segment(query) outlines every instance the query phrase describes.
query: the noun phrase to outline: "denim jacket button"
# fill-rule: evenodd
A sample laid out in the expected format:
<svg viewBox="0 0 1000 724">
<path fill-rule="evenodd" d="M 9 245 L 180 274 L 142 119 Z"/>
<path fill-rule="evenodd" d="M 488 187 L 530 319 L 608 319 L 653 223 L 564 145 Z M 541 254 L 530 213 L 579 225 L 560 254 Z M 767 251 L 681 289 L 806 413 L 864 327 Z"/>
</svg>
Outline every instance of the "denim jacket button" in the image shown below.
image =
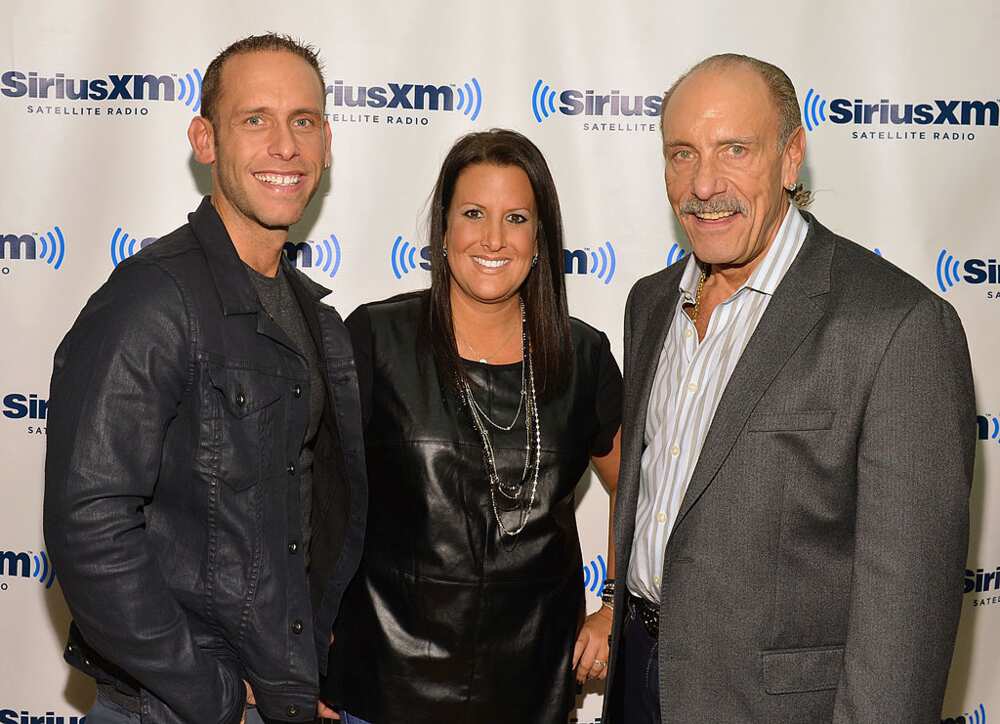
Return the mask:
<svg viewBox="0 0 1000 724">
<path fill-rule="evenodd" d="M 304 628 L 303 624 L 301 620 L 295 620 L 292 624 L 291 629 L 293 633 L 297 635 L 302 633 Z"/>
<path fill-rule="evenodd" d="M 286 712 L 287 716 L 292 717 L 297 716 L 299 711 L 297 706 L 293 704 L 286 707 Z"/>
<path fill-rule="evenodd" d="M 289 463 L 287 467 L 287 471 L 289 475 L 294 475 L 296 470 L 295 466 L 293 463 Z"/>
<path fill-rule="evenodd" d="M 297 554 L 299 546 L 297 542 L 294 541 L 288 544 L 288 552 L 291 554 Z"/>
</svg>

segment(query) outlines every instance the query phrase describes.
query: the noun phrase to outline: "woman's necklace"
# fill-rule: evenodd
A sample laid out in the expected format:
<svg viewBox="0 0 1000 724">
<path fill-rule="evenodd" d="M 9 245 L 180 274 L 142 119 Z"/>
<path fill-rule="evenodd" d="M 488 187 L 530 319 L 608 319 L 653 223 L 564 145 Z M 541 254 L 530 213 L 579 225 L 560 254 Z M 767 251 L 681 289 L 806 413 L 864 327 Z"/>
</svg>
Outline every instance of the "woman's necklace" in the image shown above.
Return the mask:
<svg viewBox="0 0 1000 724">
<path fill-rule="evenodd" d="M 505 348 L 513 336 L 515 331 L 517 330 L 517 326 L 514 326 L 501 343 L 490 355 L 480 356 L 476 349 L 465 339 L 456 333 L 456 338 L 472 352 L 473 356 L 477 358 L 480 363 L 486 364 L 491 359 L 497 356 L 497 354 Z M 522 304 L 522 327 L 523 325 L 523 302 Z"/>
<path fill-rule="evenodd" d="M 496 521 L 502 534 L 513 537 L 521 533 L 525 527 L 536 497 L 540 465 L 541 439 L 530 341 L 524 321 L 524 307 L 521 301 L 522 321 L 522 386 L 517 414 L 509 427 L 503 428 L 496 425 L 482 410 L 475 399 L 467 379 L 461 378 L 461 391 L 470 411 L 474 427 L 479 435 L 483 446 L 483 454 L 489 481 L 491 504 Z M 511 430 L 525 400 L 525 459 L 520 483 L 510 484 L 503 480 L 497 469 L 496 458 L 491 437 L 484 421 L 500 429 Z M 520 500 L 530 469 L 532 479 L 530 496 L 526 505 L 521 504 L 518 526 L 511 530 L 504 523 L 497 504 L 496 496 L 498 492 L 509 500 Z"/>
</svg>

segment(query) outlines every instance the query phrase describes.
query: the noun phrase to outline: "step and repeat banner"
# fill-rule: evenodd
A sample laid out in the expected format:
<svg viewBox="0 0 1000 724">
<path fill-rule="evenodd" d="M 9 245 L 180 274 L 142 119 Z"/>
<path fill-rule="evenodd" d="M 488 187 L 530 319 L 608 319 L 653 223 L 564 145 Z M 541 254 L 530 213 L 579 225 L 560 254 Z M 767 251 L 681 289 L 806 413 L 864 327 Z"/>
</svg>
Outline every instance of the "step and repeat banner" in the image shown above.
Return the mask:
<svg viewBox="0 0 1000 724">
<path fill-rule="evenodd" d="M 687 254 L 686 243 L 666 204 L 658 120 L 659 96 L 681 72 L 705 55 L 734 50 L 770 60 L 787 70 L 799 93 L 808 145 L 803 181 L 817 192 L 812 210 L 824 224 L 898 264 L 956 307 L 968 332 L 976 380 L 978 449 L 968 558 L 961 625 L 942 721 L 984 723 L 1000 715 L 995 653 L 1000 642 L 1000 394 L 996 363 L 1000 349 L 1000 270 L 995 213 L 1000 188 L 999 4 L 991 0 L 945 5 L 924 0 L 881 3 L 697 3 L 508 1 L 212 3 L 6 1 L 1 7 L 6 31 L 0 41 L 0 127 L 4 144 L 0 217 L 0 401 L 0 642 L 0 723 L 79 723 L 93 696 L 93 684 L 69 669 L 60 658 L 69 618 L 42 538 L 41 519 L 48 386 L 54 349 L 87 299 L 117 264 L 181 223 L 209 189 L 209 174 L 192 159 L 185 128 L 200 106 L 201 77 L 212 56 L 236 38 L 266 30 L 292 34 L 319 47 L 327 73 L 327 109 L 333 130 L 334 166 L 287 249 L 299 268 L 334 291 L 328 300 L 346 316 L 357 304 L 429 284 L 424 212 L 439 165 L 454 139 L 469 131 L 507 126 L 529 135 L 545 153 L 560 191 L 566 231 L 565 270 L 572 314 L 606 331 L 620 356 L 624 302 L 633 282 Z M 607 495 L 591 474 L 580 483 L 579 508 L 588 602 L 595 609 L 606 568 Z M 575 721 L 599 722 L 601 694 L 592 686 L 581 693 Z M 902 415 L 894 433 L 904 439 L 910 422 Z"/>
</svg>

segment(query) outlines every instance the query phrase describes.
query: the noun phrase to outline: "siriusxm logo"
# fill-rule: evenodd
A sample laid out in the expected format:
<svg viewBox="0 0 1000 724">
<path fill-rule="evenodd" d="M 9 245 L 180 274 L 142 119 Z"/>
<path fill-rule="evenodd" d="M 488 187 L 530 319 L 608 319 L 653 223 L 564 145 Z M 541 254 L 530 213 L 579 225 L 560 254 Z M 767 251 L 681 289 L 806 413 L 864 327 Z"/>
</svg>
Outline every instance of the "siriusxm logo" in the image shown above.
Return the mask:
<svg viewBox="0 0 1000 724">
<path fill-rule="evenodd" d="M 615 274 L 617 263 L 615 249 L 610 241 L 606 241 L 594 249 L 589 248 L 579 249 L 563 249 L 564 274 L 581 274 L 594 276 L 606 285 L 610 284 Z"/>
<path fill-rule="evenodd" d="M 593 90 L 567 89 L 558 92 L 540 78 L 534 85 L 531 92 L 531 109 L 538 124 L 558 113 L 569 116 L 659 116 L 662 100 L 661 95 L 623 95 L 620 90 L 612 90 L 604 94 L 597 93 Z"/>
<path fill-rule="evenodd" d="M 55 572 L 44 550 L 37 553 L 30 551 L 17 552 L 11 551 L 0 551 L 0 576 L 31 578 L 36 579 L 47 588 L 51 588 L 55 578 Z M 6 591 L 6 584 L 2 584 L 1 588 Z"/>
<path fill-rule="evenodd" d="M 340 268 L 342 255 L 340 242 L 335 235 L 331 235 L 317 242 L 310 240 L 298 243 L 286 243 L 284 247 L 285 255 L 293 266 L 300 268 L 311 268 L 320 270 L 331 278 L 335 277 Z"/>
<path fill-rule="evenodd" d="M 974 258 L 967 259 L 964 263 L 949 253 L 946 249 L 942 249 L 937 258 L 936 265 L 936 277 L 939 290 L 944 294 L 961 281 L 973 284 L 1000 284 L 1000 266 L 995 258 L 986 260 Z M 987 295 L 992 298 L 993 293 Z"/>
<path fill-rule="evenodd" d="M 686 256 L 688 251 L 675 242 L 668 249 L 666 257 L 666 266 L 670 266 Z"/>
<path fill-rule="evenodd" d="M 405 275 L 419 268 L 425 271 L 431 271 L 431 250 L 429 245 L 418 246 L 406 241 L 401 235 L 396 237 L 391 248 L 390 255 L 391 268 L 396 279 L 400 279 Z"/>
<path fill-rule="evenodd" d="M 341 80 L 336 80 L 325 88 L 329 103 L 336 107 L 400 110 L 459 111 L 473 121 L 479 117 L 483 103 L 482 87 L 476 78 L 472 77 L 468 82 L 439 85 L 389 82 L 384 85 L 350 85 Z"/>
<path fill-rule="evenodd" d="M 974 571 L 967 568 L 964 572 L 964 594 L 975 593 L 983 593 L 993 591 L 1000 590 L 1000 566 L 997 566 L 995 570 L 987 570 L 979 567 Z"/>
<path fill-rule="evenodd" d="M 808 130 L 812 131 L 827 121 L 838 124 L 879 125 L 994 126 L 1000 125 L 1000 101 L 966 100 L 936 100 L 920 103 L 895 103 L 884 97 L 876 103 L 867 103 L 860 99 L 836 98 L 828 102 L 812 88 L 808 89 L 803 106 L 803 119 Z"/>
<path fill-rule="evenodd" d="M 88 101 L 176 101 L 184 104 L 193 112 L 200 111 L 202 75 L 197 67 L 186 73 L 161 75 L 149 74 L 111 74 L 90 79 L 69 77 L 64 73 L 56 73 L 52 76 L 42 75 L 35 71 L 24 72 L 16 70 L 9 70 L 0 75 L 0 93 L 7 98 L 25 98 L 35 100 Z"/>
<path fill-rule="evenodd" d="M 1000 443 L 1000 418 L 994 415 L 988 414 L 977 415 L 976 421 L 977 423 L 977 433 L 978 439 L 982 441 L 989 440 Z"/>
<path fill-rule="evenodd" d="M 584 588 L 599 598 L 607 577 L 607 569 L 605 560 L 602 555 L 598 555 L 587 564 L 583 566 Z"/>
<path fill-rule="evenodd" d="M 0 234 L 0 260 L 33 260 L 42 261 L 57 270 L 61 268 L 65 255 L 66 243 L 61 227 L 55 226 L 50 231 L 34 234 Z"/>
<path fill-rule="evenodd" d="M 127 258 L 132 256 L 140 250 L 157 240 L 158 237 L 146 237 L 140 240 L 138 237 L 132 237 L 120 227 L 117 227 L 113 233 L 111 238 L 110 253 L 112 262 L 115 267 Z"/>
<path fill-rule="evenodd" d="M 977 708 L 973 709 L 971 713 L 965 713 L 960 715 L 948 717 L 941 720 L 941 724 L 987 724 L 985 705 L 981 703 Z"/>
<path fill-rule="evenodd" d="M 47 711 L 43 713 L 33 713 L 28 710 L 0 709 L 0 724 L 86 724 L 86 715 L 69 715 L 57 714 L 53 711 Z"/>
<path fill-rule="evenodd" d="M 26 396 L 20 393 L 9 393 L 2 398 L 3 405 L 2 412 L 3 416 L 9 419 L 22 419 L 45 420 L 47 413 L 47 400 L 39 398 L 37 394 L 32 393 Z"/>
</svg>

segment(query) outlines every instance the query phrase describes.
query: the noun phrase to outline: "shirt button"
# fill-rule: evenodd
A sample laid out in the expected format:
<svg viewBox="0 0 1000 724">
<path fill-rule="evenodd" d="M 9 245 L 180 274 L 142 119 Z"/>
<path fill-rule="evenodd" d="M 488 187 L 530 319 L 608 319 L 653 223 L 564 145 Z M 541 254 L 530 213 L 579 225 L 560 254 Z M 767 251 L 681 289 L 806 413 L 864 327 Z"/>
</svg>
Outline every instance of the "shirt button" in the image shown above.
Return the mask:
<svg viewBox="0 0 1000 724">
<path fill-rule="evenodd" d="M 686 328 L 684 332 L 684 337 L 689 338 L 693 336 L 693 332 L 690 328 Z"/>
<path fill-rule="evenodd" d="M 301 620 L 295 620 L 291 626 L 291 630 L 295 635 L 301 634 L 304 628 L 303 624 Z"/>
<path fill-rule="evenodd" d="M 294 541 L 289 543 L 287 548 L 290 554 L 296 554 L 299 549 L 298 543 Z"/>
<path fill-rule="evenodd" d="M 676 445 L 671 448 L 671 454 L 674 458 L 675 457 L 679 456 L 680 452 L 680 448 Z"/>
<path fill-rule="evenodd" d="M 698 388 L 698 384 L 694 382 L 690 382 L 687 387 L 690 392 L 696 392 Z"/>
<path fill-rule="evenodd" d="M 297 705 L 291 704 L 286 709 L 286 714 L 290 717 L 294 717 L 298 715 L 299 711 Z"/>
<path fill-rule="evenodd" d="M 302 393 L 302 389 L 300 385 L 296 384 L 293 388 L 293 393 L 296 398 L 300 398 Z"/>
<path fill-rule="evenodd" d="M 654 584 L 658 587 L 659 587 L 661 582 L 661 578 L 659 576 L 655 576 L 657 577 L 654 577 Z"/>
<path fill-rule="evenodd" d="M 657 522 L 661 524 L 665 523 L 667 519 L 667 517 L 666 513 L 661 511 L 657 513 L 656 518 Z"/>
<path fill-rule="evenodd" d="M 293 463 L 289 463 L 287 467 L 287 471 L 289 475 L 294 475 L 296 470 L 295 466 Z"/>
</svg>

